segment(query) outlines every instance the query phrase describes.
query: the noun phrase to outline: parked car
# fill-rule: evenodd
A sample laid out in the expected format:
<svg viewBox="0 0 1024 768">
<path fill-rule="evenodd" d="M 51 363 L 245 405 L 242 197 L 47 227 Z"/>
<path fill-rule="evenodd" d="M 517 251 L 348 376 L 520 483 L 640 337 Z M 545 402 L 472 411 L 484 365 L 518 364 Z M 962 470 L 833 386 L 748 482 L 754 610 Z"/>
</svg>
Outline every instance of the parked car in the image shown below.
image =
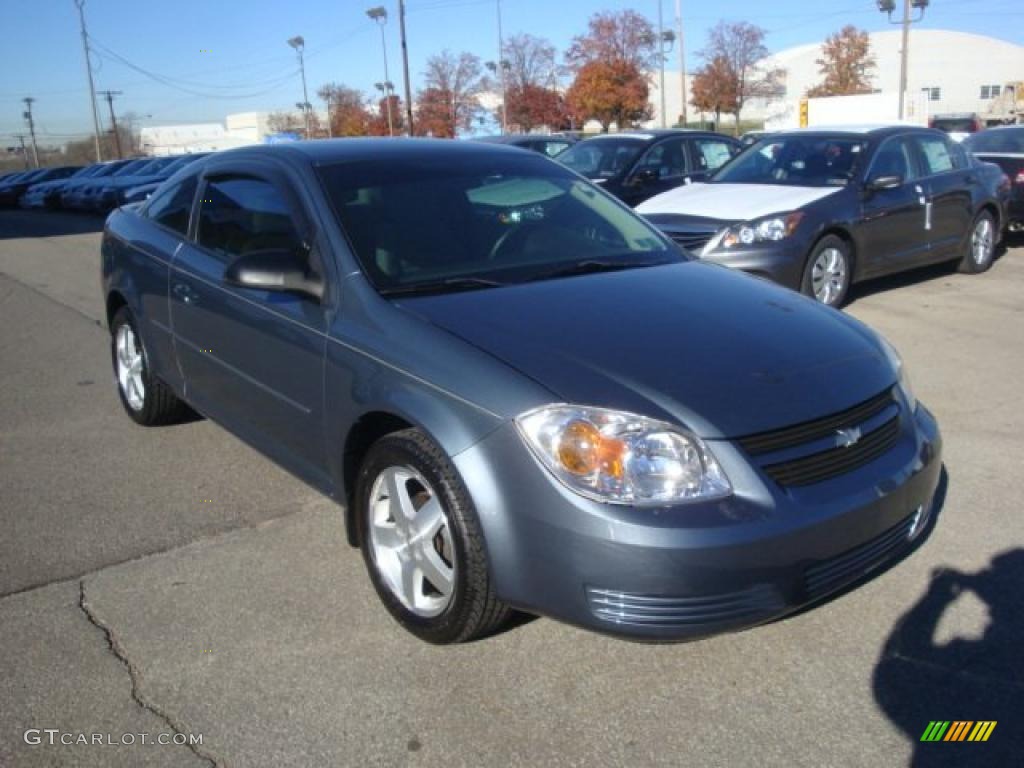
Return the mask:
<svg viewBox="0 0 1024 768">
<path fill-rule="evenodd" d="M 506 135 L 479 137 L 473 140 L 488 143 L 494 143 L 510 145 L 532 150 L 553 158 L 560 154 L 577 142 L 575 136 L 560 134 L 506 134 Z"/>
<path fill-rule="evenodd" d="M 44 208 L 48 206 L 48 201 L 52 200 L 68 182 L 90 178 L 104 167 L 101 163 L 80 168 L 72 174 L 64 178 L 32 183 L 22 195 L 19 201 L 20 205 L 25 208 Z"/>
<path fill-rule="evenodd" d="M 93 209 L 93 200 L 102 188 L 103 184 L 110 179 L 117 177 L 126 177 L 133 174 L 151 162 L 153 158 L 136 158 L 136 159 L 116 161 L 120 164 L 108 173 L 96 176 L 80 184 L 68 185 L 61 197 L 62 206 L 68 209 L 89 211 Z"/>
<path fill-rule="evenodd" d="M 65 166 L 39 169 L 22 177 L 0 185 L 0 207 L 17 205 L 20 198 L 32 184 L 50 180 L 64 178 L 80 169 L 76 166 Z"/>
<path fill-rule="evenodd" d="M 681 245 L 703 258 L 766 277 L 832 306 L 841 306 L 852 282 L 936 262 L 958 260 L 961 271 L 975 273 L 989 269 L 1004 225 L 1007 193 L 1001 171 L 970 157 L 962 147 L 937 130 L 902 126 L 876 128 L 806 129 L 776 134 L 754 144 L 705 183 L 677 189 L 647 201 L 637 209 Z"/>
<path fill-rule="evenodd" d="M 998 165 L 1009 179 L 1012 185 L 1007 208 L 1007 225 L 1010 231 L 1017 232 L 1024 231 L 1024 125 L 996 127 L 976 133 L 964 141 L 964 147 L 981 161 Z"/>
<path fill-rule="evenodd" d="M 113 174 L 86 186 L 81 204 L 84 209 L 100 213 L 106 213 L 115 208 L 120 199 L 120 193 L 127 189 L 150 180 L 159 180 L 161 170 L 178 160 L 174 155 L 156 158 L 146 158 L 143 164 L 132 169 Z"/>
<path fill-rule="evenodd" d="M 755 143 L 760 140 L 775 133 L 774 131 L 764 130 L 753 130 L 745 133 L 740 137 L 740 143 L 745 147 Z"/>
<path fill-rule="evenodd" d="M 632 206 L 669 189 L 703 179 L 738 153 L 742 147 L 736 139 L 719 134 L 684 130 L 651 130 L 599 135 L 580 142 L 558 156 L 558 161 L 594 182 Z"/>
<path fill-rule="evenodd" d="M 123 188 L 118 191 L 119 204 L 137 204 L 145 201 L 156 191 L 165 180 L 169 178 L 186 165 L 210 154 L 209 152 L 202 152 L 182 156 L 174 163 L 166 167 L 152 180 L 146 180 L 137 185 Z"/>
<path fill-rule="evenodd" d="M 87 176 L 79 178 L 71 178 L 62 180 L 47 191 L 45 201 L 47 207 L 51 209 L 73 208 L 79 193 L 87 185 L 97 180 L 111 175 L 136 160 L 116 160 L 101 162 L 92 167 L 97 169 Z"/>
<path fill-rule="evenodd" d="M 535 153 L 471 142 L 351 139 L 234 149 L 185 167 L 141 207 L 122 207 L 108 217 L 102 241 L 102 282 L 116 386 L 127 414 L 140 425 L 167 423 L 194 407 L 342 504 L 350 543 L 361 546 L 371 580 L 390 613 L 413 634 L 436 643 L 463 641 L 495 630 L 514 607 L 606 632 L 652 639 L 686 638 L 750 626 L 819 599 L 898 557 L 926 530 L 941 469 L 941 441 L 936 421 L 914 397 L 896 351 L 858 321 L 778 287 L 691 259 L 623 204 L 569 170 Z"/>
<path fill-rule="evenodd" d="M 955 141 L 962 141 L 971 134 L 983 130 L 985 126 L 984 122 L 977 113 L 949 113 L 947 114 L 938 114 L 931 117 L 928 122 L 929 127 L 945 132 Z"/>
</svg>

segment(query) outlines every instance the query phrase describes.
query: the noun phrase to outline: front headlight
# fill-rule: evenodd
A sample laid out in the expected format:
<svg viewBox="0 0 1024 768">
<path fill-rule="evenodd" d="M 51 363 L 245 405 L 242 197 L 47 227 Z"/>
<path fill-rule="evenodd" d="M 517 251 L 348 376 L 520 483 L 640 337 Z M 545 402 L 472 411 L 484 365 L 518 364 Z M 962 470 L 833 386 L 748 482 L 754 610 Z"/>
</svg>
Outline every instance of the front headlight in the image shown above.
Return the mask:
<svg viewBox="0 0 1024 768">
<path fill-rule="evenodd" d="M 720 245 L 726 249 L 740 245 L 748 245 L 762 242 L 779 241 L 793 234 L 804 214 L 799 211 L 786 214 L 781 214 L 729 227 L 721 237 Z"/>
<path fill-rule="evenodd" d="M 916 407 L 917 402 L 905 364 L 894 346 L 883 337 L 878 335 L 879 340 L 888 360 L 893 367 L 897 377 L 897 384 L 907 401 L 909 409 L 913 412 Z"/>
<path fill-rule="evenodd" d="M 604 502 L 638 505 L 662 505 L 721 497 L 731 493 L 731 485 L 709 448 L 702 440 L 679 427 L 633 414 L 604 409 L 566 405 L 551 405 L 517 416 L 516 423 L 526 442 L 546 467 L 568 488 L 586 497 Z"/>
</svg>

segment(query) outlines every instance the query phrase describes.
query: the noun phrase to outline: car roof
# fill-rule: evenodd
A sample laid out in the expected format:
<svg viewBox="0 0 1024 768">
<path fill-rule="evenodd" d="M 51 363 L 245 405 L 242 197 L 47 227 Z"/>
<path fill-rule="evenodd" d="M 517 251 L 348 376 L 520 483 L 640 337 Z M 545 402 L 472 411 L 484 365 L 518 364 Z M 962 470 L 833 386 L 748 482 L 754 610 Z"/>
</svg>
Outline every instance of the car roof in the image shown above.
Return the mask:
<svg viewBox="0 0 1024 768">
<path fill-rule="evenodd" d="M 880 123 L 876 124 L 843 124 L 796 128 L 777 132 L 772 135 L 777 138 L 783 136 L 804 134 L 813 135 L 844 135 L 871 137 L 881 137 L 897 133 L 910 131 L 935 132 L 934 129 L 921 126 L 898 123 Z"/>
<path fill-rule="evenodd" d="M 477 137 L 473 138 L 472 141 L 496 144 L 507 144 L 514 145 L 538 141 L 561 141 L 567 143 L 573 143 L 577 140 L 573 137 L 557 134 L 505 134 L 503 135 L 497 135 Z"/>
</svg>

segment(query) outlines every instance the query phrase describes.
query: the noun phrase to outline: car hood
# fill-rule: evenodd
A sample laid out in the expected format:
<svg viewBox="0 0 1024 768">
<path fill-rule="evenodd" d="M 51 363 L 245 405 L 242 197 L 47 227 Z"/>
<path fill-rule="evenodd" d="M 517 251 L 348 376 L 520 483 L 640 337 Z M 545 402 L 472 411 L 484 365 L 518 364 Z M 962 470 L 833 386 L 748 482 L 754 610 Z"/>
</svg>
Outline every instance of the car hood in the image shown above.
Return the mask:
<svg viewBox="0 0 1024 768">
<path fill-rule="evenodd" d="M 844 187 L 810 187 L 779 185 L 713 183 L 696 183 L 678 187 L 653 197 L 640 204 L 635 210 L 642 215 L 655 214 L 675 214 L 730 221 L 751 220 L 772 214 L 795 210 L 840 191 Z"/>
<path fill-rule="evenodd" d="M 692 262 L 536 282 L 508 287 L 404 299 L 395 304 L 444 329 L 497 358 L 549 389 L 559 401 L 613 408 L 681 422 L 703 437 L 739 437 L 822 417 L 860 403 L 895 383 L 894 373 L 873 332 L 851 318 L 773 284 L 714 265 Z"/>
</svg>

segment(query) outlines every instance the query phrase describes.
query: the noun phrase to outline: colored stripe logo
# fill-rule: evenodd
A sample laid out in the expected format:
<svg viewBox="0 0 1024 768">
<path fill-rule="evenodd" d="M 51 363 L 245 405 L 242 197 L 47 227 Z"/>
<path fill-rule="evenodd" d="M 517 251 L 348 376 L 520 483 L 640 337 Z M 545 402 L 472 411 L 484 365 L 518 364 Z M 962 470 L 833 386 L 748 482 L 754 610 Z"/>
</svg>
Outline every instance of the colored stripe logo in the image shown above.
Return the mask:
<svg viewBox="0 0 1024 768">
<path fill-rule="evenodd" d="M 920 739 L 923 742 L 951 741 L 960 742 L 964 741 L 983 742 L 988 740 L 998 721 L 930 721 Z"/>
</svg>

